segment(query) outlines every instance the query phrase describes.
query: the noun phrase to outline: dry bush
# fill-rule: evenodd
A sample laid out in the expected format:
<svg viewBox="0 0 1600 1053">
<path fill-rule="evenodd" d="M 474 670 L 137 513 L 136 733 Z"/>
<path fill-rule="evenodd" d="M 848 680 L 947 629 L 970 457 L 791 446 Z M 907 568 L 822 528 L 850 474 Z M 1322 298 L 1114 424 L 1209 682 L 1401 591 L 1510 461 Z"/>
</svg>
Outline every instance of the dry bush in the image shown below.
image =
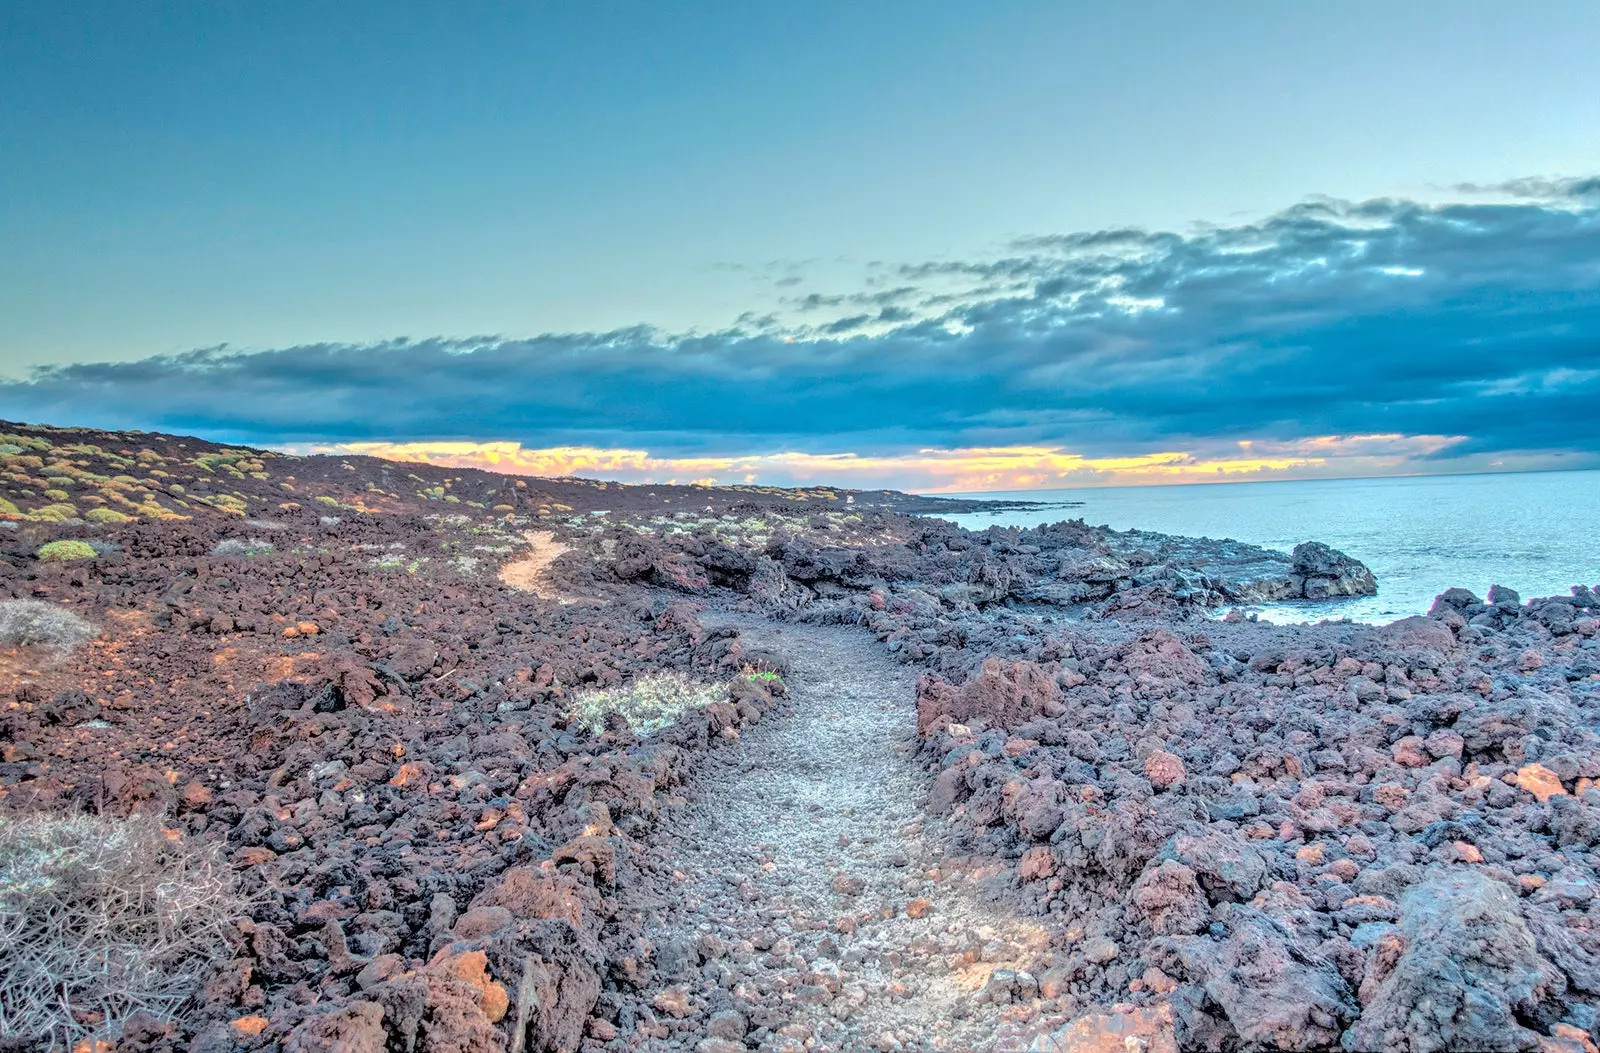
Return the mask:
<svg viewBox="0 0 1600 1053">
<path fill-rule="evenodd" d="M 661 673 L 646 676 L 620 686 L 585 690 L 574 695 L 574 717 L 596 734 L 604 730 L 606 716 L 611 713 L 622 714 L 636 734 L 645 736 L 670 726 L 685 713 L 728 698 L 727 683 L 706 683 L 693 680 L 679 673 Z"/>
<path fill-rule="evenodd" d="M 126 819 L 34 814 L 0 817 L 0 1034 L 64 1048 L 85 1037 L 115 1038 L 126 1019 L 141 1008 L 166 1018 L 178 1016 L 211 969 L 233 955 L 234 922 L 249 906 L 235 891 L 234 874 L 215 848 L 168 837 L 155 817 Z"/>
<path fill-rule="evenodd" d="M 66 609 L 44 601 L 27 599 L 0 600 L 0 646 L 25 646 L 42 645 L 65 650 L 92 639 L 100 632 L 95 625 Z"/>
<path fill-rule="evenodd" d="M 274 553 L 275 547 L 271 542 L 256 538 L 245 539 L 237 538 L 228 538 L 218 542 L 212 549 L 212 555 L 220 557 L 241 557 L 248 558 L 261 555 L 268 555 Z"/>
</svg>

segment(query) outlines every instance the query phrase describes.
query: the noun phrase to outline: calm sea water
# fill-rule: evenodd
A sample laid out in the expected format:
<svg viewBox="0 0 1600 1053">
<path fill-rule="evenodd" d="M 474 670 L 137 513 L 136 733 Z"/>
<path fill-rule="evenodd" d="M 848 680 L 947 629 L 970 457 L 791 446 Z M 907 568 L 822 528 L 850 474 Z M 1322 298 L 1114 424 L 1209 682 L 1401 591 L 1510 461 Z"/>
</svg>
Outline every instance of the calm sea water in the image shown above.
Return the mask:
<svg viewBox="0 0 1600 1053">
<path fill-rule="evenodd" d="M 1426 611 L 1435 595 L 1451 586 L 1468 587 L 1482 596 L 1490 584 L 1505 584 L 1529 596 L 1566 594 L 1572 584 L 1600 585 L 1600 470 L 1459 476 L 1110 488 L 1006 493 L 1003 497 L 1057 503 L 1048 509 L 948 516 L 966 528 L 981 529 L 993 524 L 1027 526 L 1075 518 L 1120 529 L 1138 528 L 1173 534 L 1234 539 L 1286 552 L 1302 540 L 1320 540 L 1364 561 L 1379 578 L 1378 596 L 1274 608 L 1264 614 L 1275 621 L 1342 617 L 1377 623 Z"/>
</svg>

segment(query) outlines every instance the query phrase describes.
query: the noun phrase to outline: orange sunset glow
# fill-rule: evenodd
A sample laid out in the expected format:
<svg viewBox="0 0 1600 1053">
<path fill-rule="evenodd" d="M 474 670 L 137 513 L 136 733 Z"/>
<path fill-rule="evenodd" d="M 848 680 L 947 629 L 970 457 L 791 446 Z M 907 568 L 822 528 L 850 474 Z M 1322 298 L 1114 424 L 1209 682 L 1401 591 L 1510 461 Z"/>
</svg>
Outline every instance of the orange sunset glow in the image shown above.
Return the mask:
<svg viewBox="0 0 1600 1053">
<path fill-rule="evenodd" d="M 890 487 L 926 493 L 959 493 L 1094 486 L 1132 486 L 1398 473 L 1409 458 L 1430 454 L 1462 440 L 1458 436 L 1379 434 L 1325 435 L 1287 442 L 1247 440 L 1210 451 L 1169 450 L 1114 457 L 1087 456 L 1059 446 L 1031 445 L 929 449 L 883 454 L 785 452 L 738 455 L 665 456 L 640 449 L 573 446 L 527 448 L 514 441 L 361 442 L 318 446 L 316 452 L 365 454 L 389 459 L 538 476 L 581 476 L 635 483 L 669 483 L 806 485 L 829 482 L 862 489 Z"/>
</svg>

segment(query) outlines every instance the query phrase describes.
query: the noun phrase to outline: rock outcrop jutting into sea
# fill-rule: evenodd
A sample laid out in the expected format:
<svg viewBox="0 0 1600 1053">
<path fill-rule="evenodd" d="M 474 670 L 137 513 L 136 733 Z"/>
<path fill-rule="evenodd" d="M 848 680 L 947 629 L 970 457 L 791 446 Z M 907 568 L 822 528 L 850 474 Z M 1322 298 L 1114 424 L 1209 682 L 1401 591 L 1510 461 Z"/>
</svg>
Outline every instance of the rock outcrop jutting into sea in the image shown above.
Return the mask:
<svg viewBox="0 0 1600 1053">
<path fill-rule="evenodd" d="M 1063 524 L 972 532 L 924 515 L 945 506 L 905 495 L 760 488 L 624 487 L 336 457 L 294 458 L 178 437 L 0 425 L 0 840 L 21 815 L 154 816 L 162 845 L 217 851 L 243 911 L 214 919 L 227 953 L 174 958 L 194 975 L 181 999 L 142 998 L 131 972 L 115 983 L 35 975 L 43 909 L 22 880 L 0 887 L 0 1016 L 18 1047 L 174 1051 L 1056 1050 L 1594 1050 L 1600 1031 L 1595 851 L 1600 842 L 1600 600 L 1589 586 L 1524 602 L 1512 589 L 1444 591 L 1430 614 L 1389 624 L 1266 625 L 1229 608 L 1371 593 L 1380 583 L 1354 558 L 1309 541 L 1287 556 L 1240 543 Z M 60 1012 L 32 996 L 51 983 Z"/>
</svg>

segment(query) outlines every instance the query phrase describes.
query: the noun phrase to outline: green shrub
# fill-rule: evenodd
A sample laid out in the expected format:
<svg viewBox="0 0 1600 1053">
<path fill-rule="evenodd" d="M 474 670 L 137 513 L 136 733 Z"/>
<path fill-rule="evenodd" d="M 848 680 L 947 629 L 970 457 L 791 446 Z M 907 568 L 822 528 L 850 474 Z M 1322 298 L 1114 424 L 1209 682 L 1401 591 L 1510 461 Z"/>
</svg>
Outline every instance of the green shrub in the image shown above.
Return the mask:
<svg viewBox="0 0 1600 1053">
<path fill-rule="evenodd" d="M 77 540 L 61 540 L 47 543 L 38 550 L 40 560 L 64 562 L 95 558 L 98 554 L 89 543 Z"/>
<path fill-rule="evenodd" d="M 131 522 L 132 518 L 124 513 L 110 508 L 94 508 L 85 513 L 84 517 L 88 522 L 102 524 L 117 524 Z"/>
<path fill-rule="evenodd" d="M 126 1019 L 142 1008 L 159 1017 L 173 1017 L 192 1002 L 206 976 L 234 954 L 237 935 L 232 920 L 249 908 L 235 889 L 235 875 L 215 847 L 168 837 L 155 816 L 128 819 L 34 814 L 0 817 L 0 997 L 0 1024 L 8 1038 L 24 1040 L 31 1048 L 69 1049 L 86 1040 L 89 1049 L 116 1040 Z"/>
<path fill-rule="evenodd" d="M 31 519 L 43 522 L 64 522 L 77 516 L 77 510 L 74 505 L 66 503 L 56 503 L 39 507 L 27 516 Z"/>
<path fill-rule="evenodd" d="M 16 516 L 21 515 L 20 509 L 12 502 L 4 498 L 0 498 L 0 516 Z"/>
</svg>

